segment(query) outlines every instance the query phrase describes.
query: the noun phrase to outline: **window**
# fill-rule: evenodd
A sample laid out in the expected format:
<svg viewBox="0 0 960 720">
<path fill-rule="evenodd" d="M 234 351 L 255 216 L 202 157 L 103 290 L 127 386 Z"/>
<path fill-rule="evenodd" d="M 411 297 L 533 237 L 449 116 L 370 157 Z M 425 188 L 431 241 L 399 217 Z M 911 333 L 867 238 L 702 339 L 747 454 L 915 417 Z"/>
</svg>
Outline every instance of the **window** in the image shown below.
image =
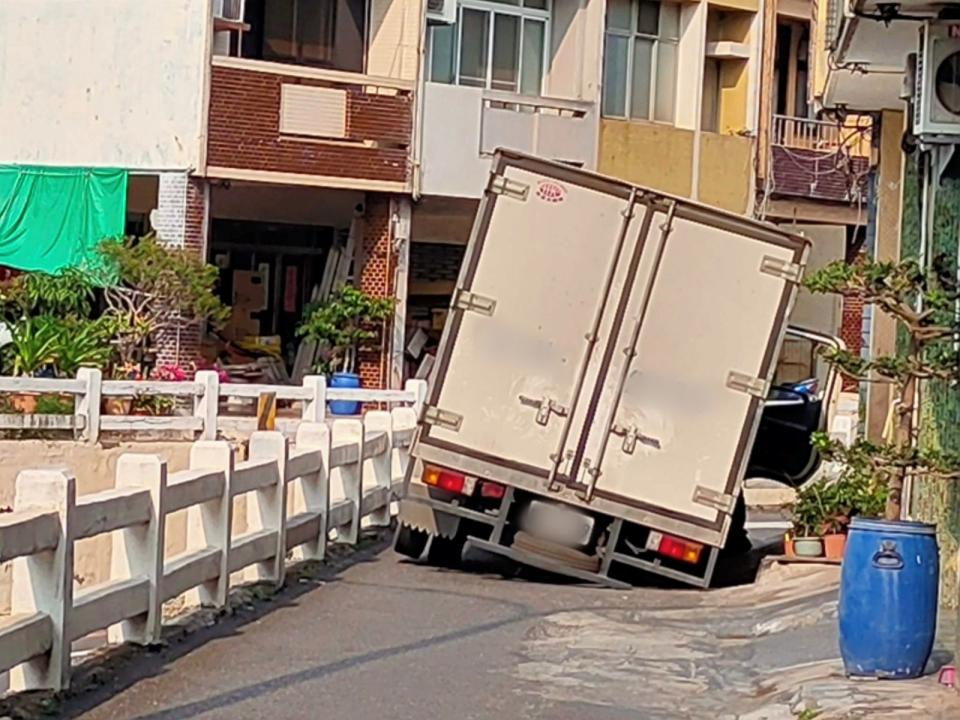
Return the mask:
<svg viewBox="0 0 960 720">
<path fill-rule="evenodd" d="M 428 78 L 433 82 L 465 85 L 528 95 L 540 95 L 542 87 L 547 43 L 547 24 L 550 18 L 548 0 L 469 0 L 461 4 L 457 24 L 430 27 L 430 64 Z"/>
<path fill-rule="evenodd" d="M 251 14 L 262 13 L 262 59 L 361 72 L 363 69 L 363 40 L 365 32 L 365 0 L 263 0 L 262 4 L 248 0 L 248 6 L 252 6 Z"/>
<path fill-rule="evenodd" d="M 676 90 L 677 52 L 680 30 L 680 8 L 678 4 L 648 0 L 609 0 L 607 5 L 602 102 L 602 111 L 605 116 L 673 122 L 674 117 Z"/>
</svg>

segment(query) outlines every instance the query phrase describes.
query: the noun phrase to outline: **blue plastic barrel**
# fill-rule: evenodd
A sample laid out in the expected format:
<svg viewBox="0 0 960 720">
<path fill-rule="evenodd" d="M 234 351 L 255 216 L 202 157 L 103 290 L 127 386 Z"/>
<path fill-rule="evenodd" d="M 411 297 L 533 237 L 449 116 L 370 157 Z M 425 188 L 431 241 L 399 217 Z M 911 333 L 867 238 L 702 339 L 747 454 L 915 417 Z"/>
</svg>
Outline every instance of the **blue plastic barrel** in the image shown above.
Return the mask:
<svg viewBox="0 0 960 720">
<path fill-rule="evenodd" d="M 851 524 L 843 562 L 839 603 L 839 625 L 840 649 L 846 672 L 851 676 L 900 679 L 915 678 L 922 674 L 933 647 L 938 607 L 939 554 L 934 525 L 920 523 L 855 518 Z"/>
<path fill-rule="evenodd" d="M 331 388 L 344 389 L 356 389 L 361 387 L 361 380 L 358 374 L 351 373 L 334 373 L 331 378 L 329 384 Z M 359 415 L 361 410 L 361 403 L 352 401 L 333 400 L 329 402 L 329 410 L 331 414 L 344 416 Z"/>
</svg>

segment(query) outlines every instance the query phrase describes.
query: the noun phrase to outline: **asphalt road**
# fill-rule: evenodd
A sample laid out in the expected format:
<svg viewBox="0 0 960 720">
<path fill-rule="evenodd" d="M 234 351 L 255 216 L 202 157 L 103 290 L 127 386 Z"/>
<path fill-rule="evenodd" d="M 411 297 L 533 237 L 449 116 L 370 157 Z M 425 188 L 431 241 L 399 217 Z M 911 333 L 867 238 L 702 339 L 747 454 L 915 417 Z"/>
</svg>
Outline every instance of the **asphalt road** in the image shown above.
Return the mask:
<svg viewBox="0 0 960 720">
<path fill-rule="evenodd" d="M 56 717 L 90 720 L 173 720 L 181 718 L 303 720 L 327 717 L 404 720 L 657 720 L 673 718 L 794 718 L 799 704 L 829 702 L 844 710 L 855 701 L 871 708 L 866 717 L 909 717 L 874 707 L 883 698 L 847 682 L 839 671 L 835 634 L 836 568 L 802 570 L 812 574 L 749 587 L 707 592 L 684 589 L 645 588 L 623 591 L 520 580 L 432 568 L 404 561 L 378 541 L 307 577 L 294 578 L 277 598 L 256 602 L 155 652 L 124 652 L 97 667 L 97 681 L 57 710 Z M 906 708 L 904 690 L 898 687 L 897 706 Z M 919 690 L 925 698 L 931 691 L 929 683 Z"/>
</svg>

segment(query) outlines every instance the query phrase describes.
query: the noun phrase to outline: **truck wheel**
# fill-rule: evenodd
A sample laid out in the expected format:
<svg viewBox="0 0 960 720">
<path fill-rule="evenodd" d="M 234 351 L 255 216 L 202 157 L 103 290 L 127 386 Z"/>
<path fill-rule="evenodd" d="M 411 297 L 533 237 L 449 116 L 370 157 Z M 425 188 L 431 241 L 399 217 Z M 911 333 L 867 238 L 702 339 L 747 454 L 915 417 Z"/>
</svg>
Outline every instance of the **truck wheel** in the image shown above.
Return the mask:
<svg viewBox="0 0 960 720">
<path fill-rule="evenodd" d="M 423 552 L 430 537 L 428 533 L 405 524 L 401 523 L 398 527 L 394 543 L 394 550 L 398 553 L 415 559 L 419 559 Z"/>
<path fill-rule="evenodd" d="M 438 535 L 433 535 L 427 553 L 427 559 L 430 564 L 447 568 L 455 568 L 460 565 L 462 553 L 466 539 L 466 535 L 459 532 L 454 538 L 448 538 Z"/>
<path fill-rule="evenodd" d="M 573 568 L 590 572 L 595 572 L 599 571 L 601 560 L 597 555 L 591 555 L 569 547 L 533 536 L 520 530 L 514 537 L 513 547 L 519 550 L 542 556 L 569 566 Z"/>
</svg>

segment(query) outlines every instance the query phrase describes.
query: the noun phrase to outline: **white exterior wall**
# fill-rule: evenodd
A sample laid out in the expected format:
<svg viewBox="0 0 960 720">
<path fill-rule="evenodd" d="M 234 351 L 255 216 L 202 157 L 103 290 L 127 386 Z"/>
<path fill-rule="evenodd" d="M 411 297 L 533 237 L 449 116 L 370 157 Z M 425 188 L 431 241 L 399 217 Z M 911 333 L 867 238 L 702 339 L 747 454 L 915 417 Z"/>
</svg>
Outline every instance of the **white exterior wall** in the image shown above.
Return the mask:
<svg viewBox="0 0 960 720">
<path fill-rule="evenodd" d="M 419 50 L 422 30 L 421 17 L 423 10 L 420 0 L 370 0 L 370 26 L 368 35 L 367 74 L 374 76 L 411 81 L 416 81 L 420 54 Z"/>
<path fill-rule="evenodd" d="M 18 163 L 48 165 L 104 166 L 143 170 L 188 169 L 200 166 L 209 35 L 212 28 L 210 0 L 167 0 L 147 2 L 124 0 L 1 0 L 0 13 L 0 164 Z"/>
</svg>

